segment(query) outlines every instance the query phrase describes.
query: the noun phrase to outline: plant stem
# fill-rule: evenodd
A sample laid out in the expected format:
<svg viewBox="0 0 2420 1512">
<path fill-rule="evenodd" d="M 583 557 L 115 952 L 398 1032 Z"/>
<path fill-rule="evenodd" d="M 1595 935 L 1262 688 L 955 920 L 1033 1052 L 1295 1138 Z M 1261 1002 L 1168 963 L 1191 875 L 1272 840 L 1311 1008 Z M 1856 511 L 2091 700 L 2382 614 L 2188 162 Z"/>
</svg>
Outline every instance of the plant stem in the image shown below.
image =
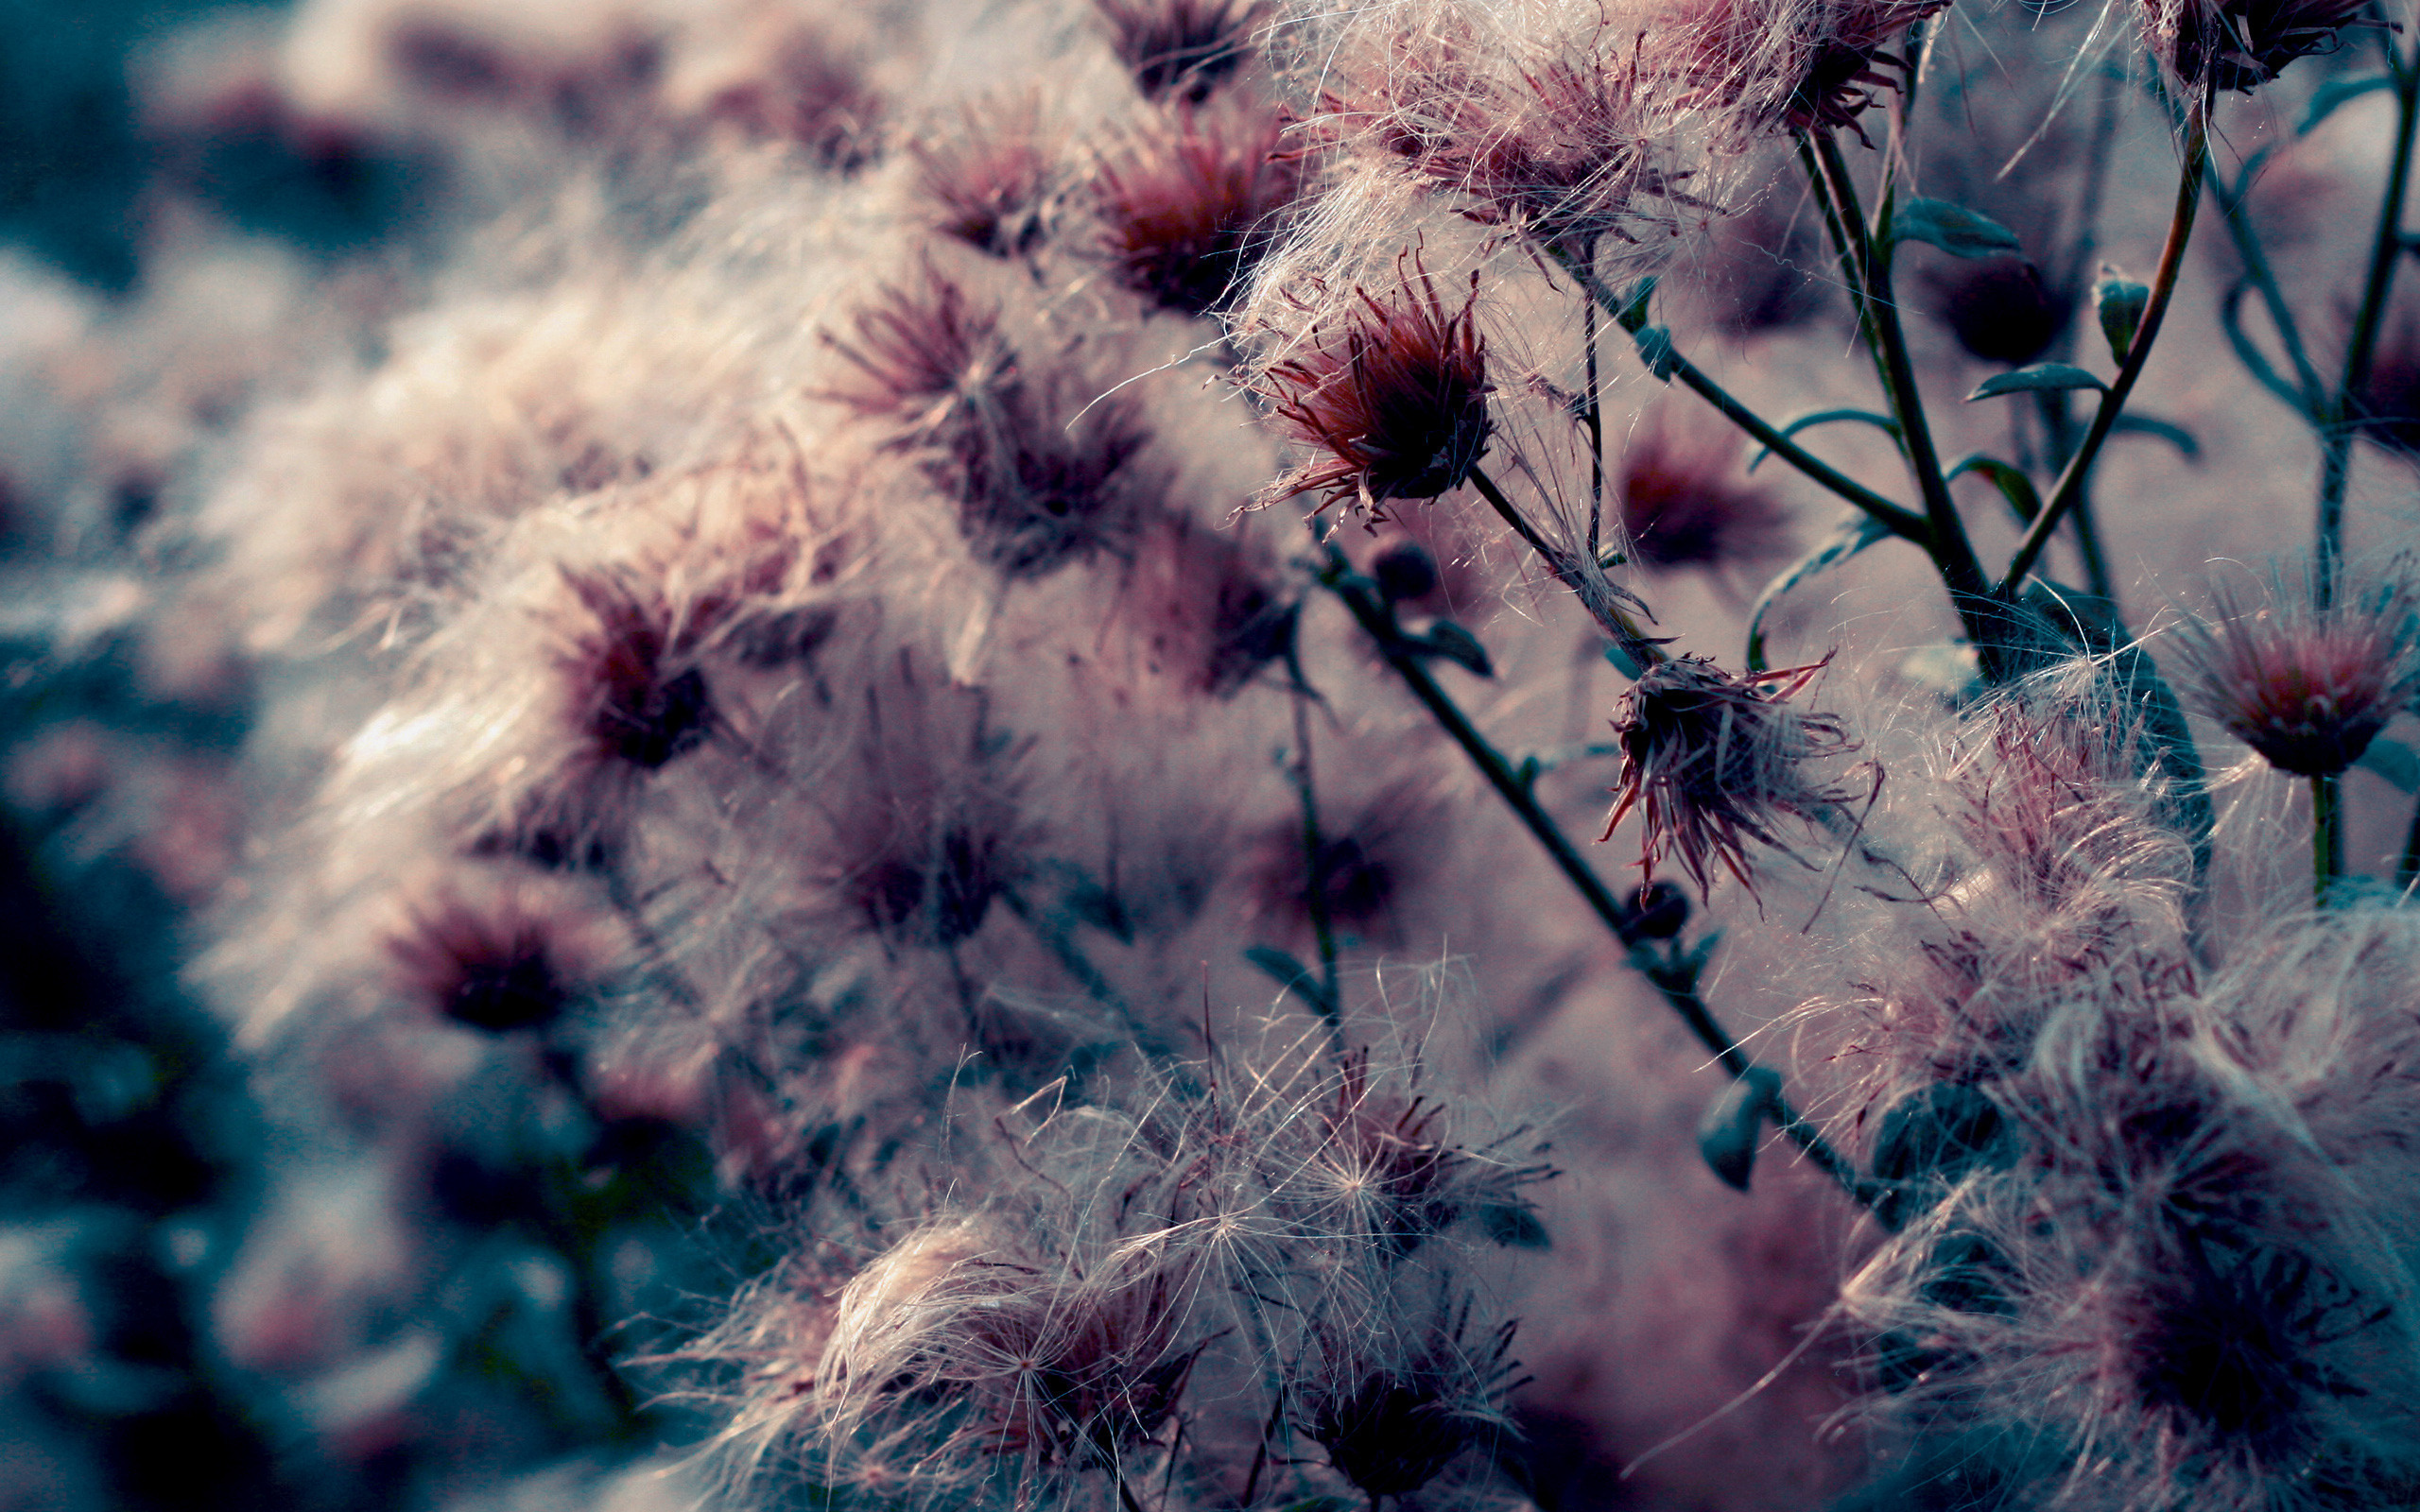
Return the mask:
<svg viewBox="0 0 2420 1512">
<path fill-rule="evenodd" d="M 2322 382 L 2303 342 L 2297 322 L 2278 283 L 2248 212 L 2249 180 L 2265 155 L 2265 150 L 2245 163 L 2237 182 L 2230 184 L 2223 174 L 2211 176 L 2211 189 L 2252 287 L 2261 295 L 2262 302 L 2294 369 L 2300 396 L 2294 403 L 2306 421 L 2312 421 L 2322 404 Z"/>
<path fill-rule="evenodd" d="M 1341 1054 L 1340 988 L 1338 966 L 1338 949 L 1328 904 L 1328 885 L 1331 865 L 1319 816 L 1311 747 L 1309 706 L 1312 696 L 1297 672 L 1296 685 L 1290 690 L 1293 703 L 1294 749 L 1289 767 L 1302 813 L 1302 833 L 1307 885 L 1305 902 L 1320 959 L 1322 995 L 1325 1007 L 1322 1013 Z"/>
<path fill-rule="evenodd" d="M 2383 47 L 2394 80 L 2398 116 L 2392 163 L 2375 233 L 2362 299 L 2357 313 L 2340 385 L 2322 421 L 2322 466 L 2318 503 L 2313 600 L 2323 610 L 2332 604 L 2340 570 L 2344 496 L 2348 481 L 2354 425 L 2363 409 L 2376 349 L 2395 268 L 2403 253 L 2402 219 L 2414 146 L 2415 122 L 2420 120 L 2420 58 L 2407 65 L 2390 39 Z"/>
<path fill-rule="evenodd" d="M 1631 621 L 1599 580 L 1601 571 L 1592 559 L 1584 567 L 1568 553 L 1557 549 L 1543 537 L 1485 472 L 1474 464 L 1467 479 L 1554 575 L 1576 596 L 1600 625 L 1641 666 L 1668 660 L 1664 652 Z"/>
<path fill-rule="evenodd" d="M 2314 902 L 2325 908 L 2332 885 L 2343 870 L 2340 777 L 2324 775 L 2310 777 L 2314 876 Z"/>
<path fill-rule="evenodd" d="M 1988 596 L 1988 583 L 1955 507 L 1930 430 L 1893 291 L 1893 239 L 1889 222 L 1895 206 L 1895 186 L 1886 188 L 1876 225 L 1868 225 L 1835 137 L 1828 131 L 1814 136 L 1814 152 L 1841 209 L 1839 224 L 1854 232 L 1855 262 L 1869 318 L 1864 335 L 1875 352 L 1889 404 L 1900 429 L 1906 458 L 1924 503 L 1934 563 L 1965 619 L 1968 606 Z"/>
<path fill-rule="evenodd" d="M 2120 413 L 2146 363 L 2174 293 L 2198 209 L 2208 155 L 2208 119 L 2214 85 L 2205 85 L 2188 111 L 2184 162 L 2177 198 L 2159 263 L 2141 320 L 2114 382 L 2102 395 L 2084 438 L 2066 466 L 2044 507 L 2021 541 L 1997 591 L 2002 598 L 2012 598 L 2034 565 L 2062 519 L 2083 495 L 2083 482 Z"/>
<path fill-rule="evenodd" d="M 1814 481 L 1889 527 L 1893 534 L 1929 550 L 1929 530 L 1925 517 L 1887 499 L 1808 453 L 1733 396 L 1667 342 L 1651 362 L 1651 370 L 1669 381 L 1677 379 L 1761 445 Z M 1565 263 L 1599 307 L 1606 315 L 1618 317 L 1623 302 L 1587 268 Z"/>
<path fill-rule="evenodd" d="M 1505 758 L 1485 738 L 1404 641 L 1391 611 L 1370 585 L 1357 577 L 1342 554 L 1332 549 L 1319 580 L 1343 603 L 1390 665 L 1444 731 L 1456 743 L 1547 853 L 1551 861 L 1619 942 L 1632 953 L 1651 942 L 1634 934 L 1624 909 Z M 1733 1078 L 1745 1078 L 1755 1062 L 1721 1027 L 1694 986 L 1650 976 L 1668 1005 Z M 1863 1178 L 1806 1118 L 1776 1093 L 1772 1117 L 1785 1135 L 1854 1199 L 1871 1208 L 1883 1193 Z"/>
<path fill-rule="evenodd" d="M 2407 830 L 2407 835 L 2395 875 L 2395 885 L 2409 892 L 2420 879 L 2420 802 L 2415 802 L 2413 816 Z"/>
</svg>

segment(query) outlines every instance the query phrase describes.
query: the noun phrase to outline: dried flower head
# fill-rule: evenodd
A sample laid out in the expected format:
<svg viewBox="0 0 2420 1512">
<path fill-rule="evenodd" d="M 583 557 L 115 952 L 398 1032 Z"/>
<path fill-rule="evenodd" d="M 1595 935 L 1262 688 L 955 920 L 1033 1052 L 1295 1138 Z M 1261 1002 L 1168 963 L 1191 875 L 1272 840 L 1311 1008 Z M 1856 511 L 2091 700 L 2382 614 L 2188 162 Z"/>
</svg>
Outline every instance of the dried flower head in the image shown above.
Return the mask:
<svg viewBox="0 0 2420 1512">
<path fill-rule="evenodd" d="M 1038 1472 L 1112 1468 L 1157 1436 L 1176 1411 L 1202 1345 L 1185 1342 L 1195 1288 L 1187 1265 L 1163 1263 L 1149 1244 L 1124 1245 L 1089 1270 L 1070 1258 L 1028 1255 L 992 1240 L 979 1224 L 959 1220 L 927 1226 L 870 1264 L 841 1294 L 815 1386 L 836 1439 L 887 1418 L 924 1419 L 941 1434 L 915 1469 L 945 1474 L 951 1450 L 1017 1456 L 1028 1480 Z"/>
<path fill-rule="evenodd" d="M 1472 1302 L 1466 1297 L 1458 1308 L 1443 1303 L 1426 1332 L 1402 1359 L 1385 1360 L 1367 1341 L 1332 1338 L 1320 1330 L 1315 1361 L 1295 1382 L 1296 1429 L 1327 1450 L 1332 1467 L 1376 1506 L 1382 1497 L 1405 1497 L 1435 1480 L 1462 1452 L 1513 1433 L 1502 1401 L 1520 1383 L 1512 1379 L 1521 1366 L 1506 1359 L 1517 1324 L 1509 1320 L 1479 1340 L 1465 1340 Z"/>
<path fill-rule="evenodd" d="M 1788 701 L 1806 690 L 1830 661 L 1735 678 L 1703 658 L 1683 657 L 1650 667 L 1625 696 L 1612 723 L 1624 756 L 1615 803 L 1602 840 L 1634 809 L 1645 820 L 1640 866 L 1651 870 L 1670 853 L 1705 897 L 1718 863 L 1754 893 L 1744 847 L 1749 840 L 1792 855 L 1770 826 L 1779 815 L 1812 821 L 1879 788 L 1879 768 L 1865 795 L 1848 785 L 1817 782 L 1807 765 L 1857 750 L 1837 715 L 1800 713 Z"/>
<path fill-rule="evenodd" d="M 1094 0 L 1110 31 L 1112 46 L 1146 98 L 1158 101 L 1173 94 L 1189 103 L 1200 103 L 1247 60 L 1252 33 L 1265 15 L 1264 0 Z"/>
<path fill-rule="evenodd" d="M 2382 26 L 2364 0 L 2144 0 L 2142 18 L 2147 43 L 2154 56 L 2187 84 L 2246 92 L 2276 78 L 2284 67 L 2299 58 L 2333 54 L 2342 44 L 2342 30 L 2350 26 Z"/>
<path fill-rule="evenodd" d="M 925 263 L 918 275 L 903 284 L 884 284 L 852 316 L 853 339 L 826 334 L 825 341 L 856 370 L 847 382 L 824 390 L 824 395 L 867 417 L 898 423 L 914 436 L 930 432 L 979 395 L 1014 380 L 1013 357 L 998 332 L 998 311 L 976 304 L 960 284 Z"/>
<path fill-rule="evenodd" d="M 1614 476 L 1629 558 L 1652 571 L 1714 566 L 1769 557 L 1786 543 L 1787 509 L 1769 490 L 1748 482 L 1740 469 L 1740 445 L 1733 432 L 1683 424 L 1661 409 L 1626 445 Z"/>
<path fill-rule="evenodd" d="M 2274 593 L 2269 605 L 2247 611 L 2225 587 L 2215 597 L 2212 618 L 2188 620 L 2177 634 L 2199 707 L 2280 770 L 2303 776 L 2333 776 L 2348 768 L 2420 686 L 2420 644 L 2415 644 L 2420 600 L 2399 564 L 2387 581 L 2371 586 L 2349 585 L 2334 604 L 2320 609 L 2307 593 Z"/>
<path fill-rule="evenodd" d="M 1528 236 L 1564 258 L 1584 259 L 1604 240 L 1635 241 L 1646 229 L 1668 229 L 1674 207 L 1711 208 L 1679 189 L 1690 172 L 1667 165 L 1670 121 L 1664 95 L 1642 77 L 1638 55 L 1605 57 L 1596 37 L 1575 56 L 1535 60 L 1506 77 L 1481 64 L 1488 44 L 1468 37 L 1405 39 L 1392 57 L 1358 75 L 1348 67 L 1322 98 L 1328 134 L 1369 143 L 1432 192 L 1455 197 L 1469 218 Z"/>
<path fill-rule="evenodd" d="M 582 907 L 573 895 L 532 878 L 486 884 L 484 879 L 464 877 L 425 902 L 406 908 L 404 924 L 386 941 L 398 987 L 406 996 L 445 1019 L 495 1035 L 545 1027 L 599 979 L 613 953 L 613 934 L 592 908 Z"/>
<path fill-rule="evenodd" d="M 1161 307 L 1194 316 L 1208 315 L 1240 288 L 1257 259 L 1273 242 L 1279 218 L 1299 194 L 1300 164 L 1277 154 L 1282 122 L 1264 112 L 1184 110 L 1155 116 L 1097 171 L 1096 202 L 1106 230 L 1104 249 L 1120 284 Z"/>
<path fill-rule="evenodd" d="M 965 108 L 957 131 L 915 140 L 908 149 L 917 167 L 916 187 L 933 211 L 933 228 L 992 257 L 1011 258 L 1027 254 L 1044 238 L 1058 175 L 1056 146 L 1043 125 L 1039 95 L 1029 94 Z"/>
<path fill-rule="evenodd" d="M 1320 508 L 1344 501 L 1375 517 L 1389 500 L 1430 500 L 1460 486 L 1485 453 L 1493 432 L 1484 344 L 1476 328 L 1477 273 L 1462 309 L 1450 315 L 1416 254 L 1406 253 L 1397 264 L 1412 270 L 1383 303 L 1363 289 L 1341 332 L 1313 330 L 1301 352 L 1270 367 L 1258 385 L 1296 440 L 1320 454 L 1269 486 L 1264 503 L 1318 490 L 1323 494 Z"/>
<path fill-rule="evenodd" d="M 1840 128 L 1863 132 L 1858 117 L 1877 102 L 1879 90 L 1899 87 L 1885 68 L 1906 72 L 1908 60 L 1884 50 L 1893 37 L 1946 8 L 1947 0 L 1823 0 L 1808 6 L 1783 0 L 1717 0 L 1700 19 L 1693 43 L 1701 55 L 1695 70 L 1715 99 L 1740 112 L 1752 134 L 1799 134 Z"/>
<path fill-rule="evenodd" d="M 602 765 L 619 763 L 646 771 L 657 770 L 704 743 L 717 726 L 709 684 L 694 655 L 713 625 L 719 603 L 694 606 L 704 612 L 685 613 L 626 572 L 564 570 L 563 580 L 593 621 L 594 628 L 580 635 L 561 661 L 570 696 L 569 717 L 590 745 L 592 759 Z"/>
</svg>

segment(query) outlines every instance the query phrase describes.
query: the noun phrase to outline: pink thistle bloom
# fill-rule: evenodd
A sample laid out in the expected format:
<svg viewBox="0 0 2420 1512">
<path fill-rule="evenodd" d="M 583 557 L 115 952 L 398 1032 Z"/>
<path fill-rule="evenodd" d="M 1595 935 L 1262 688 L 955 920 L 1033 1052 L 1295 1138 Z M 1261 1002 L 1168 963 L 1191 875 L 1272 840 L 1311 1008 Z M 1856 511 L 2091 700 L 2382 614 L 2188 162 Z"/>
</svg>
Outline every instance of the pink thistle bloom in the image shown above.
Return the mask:
<svg viewBox="0 0 2420 1512">
<path fill-rule="evenodd" d="M 564 895 L 530 880 L 474 895 L 457 886 L 408 911 L 406 924 L 386 942 L 400 988 L 435 1013 L 469 1027 L 495 1034 L 544 1027 L 601 977 L 615 942 L 603 920 Z"/>
<path fill-rule="evenodd" d="M 1717 862 L 1754 892 L 1745 853 L 1748 840 L 1791 854 L 1770 826 L 1778 814 L 1810 821 L 1862 796 L 1851 786 L 1818 782 L 1805 769 L 1808 764 L 1857 750 L 1836 715 L 1800 713 L 1788 701 L 1806 689 L 1830 661 L 1735 678 L 1703 658 L 1683 657 L 1651 667 L 1626 696 L 1612 723 L 1624 756 L 1615 802 L 1602 841 L 1634 810 L 1645 819 L 1640 866 L 1650 870 L 1671 853 L 1703 896 L 1709 893 Z"/>
<path fill-rule="evenodd" d="M 1493 432 L 1484 346 L 1475 323 L 1476 284 L 1461 311 L 1449 314 L 1417 257 L 1407 255 L 1415 271 L 1385 302 L 1358 289 L 1359 303 L 1341 332 L 1312 332 L 1305 351 L 1269 369 L 1259 387 L 1297 439 L 1321 454 L 1269 486 L 1263 503 L 1315 491 L 1324 494 L 1320 507 L 1354 502 L 1374 518 L 1390 499 L 1433 499 L 1461 485 L 1484 454 Z"/>
<path fill-rule="evenodd" d="M 1660 416 L 1626 446 L 1615 475 L 1629 558 L 1652 572 L 1721 565 L 1771 556 L 1786 542 L 1787 511 L 1770 490 L 1749 482 L 1740 472 L 1739 444 L 1734 432 L 1683 427 Z"/>
<path fill-rule="evenodd" d="M 934 229 L 993 257 L 1011 258 L 1026 255 L 1042 240 L 1058 174 L 1053 146 L 1042 125 L 1038 97 L 1029 94 L 1022 98 L 965 109 L 956 134 L 912 142 L 907 148 L 917 168 L 916 187 L 932 211 Z"/>
<path fill-rule="evenodd" d="M 2191 621 L 2179 631 L 2179 647 L 2191 675 L 2199 707 L 2282 771 L 2308 777 L 2336 776 L 2353 765 L 2420 685 L 2420 646 L 2414 644 L 2414 616 L 2420 613 L 2420 596 L 2400 577 L 2369 593 L 2350 593 L 2324 610 L 2299 594 L 2247 614 L 2223 590 L 2215 603 L 2216 622 Z"/>
</svg>

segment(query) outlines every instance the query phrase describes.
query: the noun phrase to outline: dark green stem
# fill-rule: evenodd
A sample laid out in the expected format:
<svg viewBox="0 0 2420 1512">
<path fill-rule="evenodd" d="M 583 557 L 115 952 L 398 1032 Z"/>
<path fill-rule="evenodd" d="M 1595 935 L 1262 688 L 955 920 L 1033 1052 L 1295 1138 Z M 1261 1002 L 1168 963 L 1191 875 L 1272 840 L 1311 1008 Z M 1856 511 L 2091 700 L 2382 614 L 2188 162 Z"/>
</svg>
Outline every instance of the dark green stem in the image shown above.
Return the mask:
<svg viewBox="0 0 2420 1512">
<path fill-rule="evenodd" d="M 1332 549 L 1319 581 L 1342 602 L 1394 672 L 1547 851 L 1550 860 L 1623 947 L 1634 953 L 1655 942 L 1636 934 L 1624 909 L 1525 782 L 1442 687 L 1396 627 L 1392 612 L 1371 585 L 1355 575 L 1342 554 Z M 1650 978 L 1685 1024 L 1734 1078 L 1745 1078 L 1755 1068 L 1753 1059 L 1721 1027 L 1693 984 L 1653 974 Z M 1864 1179 L 1806 1118 L 1776 1093 L 1772 1106 L 1775 1124 L 1806 1157 L 1855 1199 L 1870 1208 L 1883 1194 Z"/>
<path fill-rule="evenodd" d="M 2357 312 L 2341 382 L 2322 426 L 2322 468 L 2318 506 L 2314 598 L 2319 609 L 2332 604 L 2340 572 L 2343 509 L 2355 424 L 2361 417 L 2375 352 L 2397 265 L 2403 253 L 2402 219 L 2414 146 L 2415 122 L 2420 120 L 2420 59 L 2408 66 L 2390 40 L 2384 50 L 2394 79 L 2398 116 L 2392 163 L 2374 237 L 2362 299 Z"/>
<path fill-rule="evenodd" d="M 2343 872 L 2340 777 L 2331 775 L 2310 777 L 2314 884 L 2314 902 L 2325 907 L 2332 885 Z"/>
<path fill-rule="evenodd" d="M 2208 155 L 2208 123 L 2212 88 L 2206 85 L 2188 112 L 2183 168 L 2175 205 L 2144 313 L 2114 382 L 2102 395 L 2083 439 L 2066 464 L 2044 507 L 2019 543 L 1997 591 L 2002 598 L 2012 598 L 2033 567 L 2057 526 L 2083 495 L 2084 481 L 2143 369 L 2173 297 L 2198 208 Z"/>
<path fill-rule="evenodd" d="M 1312 696 L 1301 679 L 1298 673 L 1292 694 L 1295 747 L 1289 766 L 1302 814 L 1302 836 L 1308 886 L 1305 901 L 1320 961 L 1322 1007 L 1320 1013 L 1341 1050 L 1340 988 L 1336 939 L 1329 909 L 1328 885 L 1331 864 L 1320 819 L 1312 758 L 1309 710 Z"/>
<path fill-rule="evenodd" d="M 1601 570 L 1593 560 L 1583 565 L 1570 553 L 1563 551 L 1549 543 L 1486 472 L 1474 464 L 1467 480 L 1566 588 L 1579 599 L 1604 630 L 1641 666 L 1667 660 L 1665 653 L 1634 625 L 1613 599 L 1608 587 L 1599 580 Z"/>
<path fill-rule="evenodd" d="M 2413 888 L 2415 882 L 2420 882 L 2420 802 L 2415 802 L 2414 813 L 2407 830 L 2407 835 L 2395 875 L 2396 885 L 2408 892 Z"/>
</svg>

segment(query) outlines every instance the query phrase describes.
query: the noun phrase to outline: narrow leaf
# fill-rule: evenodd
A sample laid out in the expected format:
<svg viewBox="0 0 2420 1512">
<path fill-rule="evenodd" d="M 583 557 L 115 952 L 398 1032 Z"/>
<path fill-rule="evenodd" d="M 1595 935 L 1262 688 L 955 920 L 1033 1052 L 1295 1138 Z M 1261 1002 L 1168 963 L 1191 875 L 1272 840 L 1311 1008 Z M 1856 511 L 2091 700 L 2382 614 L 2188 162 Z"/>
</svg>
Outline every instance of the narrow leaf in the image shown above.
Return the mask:
<svg viewBox="0 0 2420 1512">
<path fill-rule="evenodd" d="M 2349 78 L 2331 80 L 2315 91 L 2302 119 L 2296 126 L 2297 135 L 2308 134 L 2342 105 L 2366 94 L 2393 87 L 2391 77 L 2383 73 Z"/>
<path fill-rule="evenodd" d="M 2201 453 L 2198 439 L 2188 429 L 2177 424 L 2144 416 L 2126 414 L 2118 417 L 2111 426 L 2112 434 L 2141 434 L 2167 440 L 2187 458 L 2198 458 Z"/>
<path fill-rule="evenodd" d="M 1951 481 L 1967 472 L 1978 472 L 1989 478 L 2007 500 L 2022 524 L 2030 524 L 2040 511 L 2041 502 L 2032 482 L 2020 468 L 1978 453 L 1962 460 L 1945 475 Z"/>
<path fill-rule="evenodd" d="M 1442 619 L 1433 624 L 1424 636 L 1407 638 L 1407 643 L 1418 653 L 1453 662 L 1478 678 L 1492 678 L 1492 663 L 1484 647 L 1473 633 L 1454 621 Z"/>
<path fill-rule="evenodd" d="M 1778 1074 L 1758 1066 L 1732 1083 L 1709 1104 L 1699 1125 L 1700 1153 L 1720 1180 L 1739 1191 L 1748 1191 L 1764 1123 L 1775 1106 L 1779 1086 Z"/>
<path fill-rule="evenodd" d="M 1897 423 L 1888 416 L 1858 408 L 1836 408 L 1817 412 L 1796 418 L 1780 428 L 1780 434 L 1786 438 L 1791 438 L 1804 429 L 1841 421 L 1858 421 L 1874 425 L 1891 435 L 1895 443 L 1902 436 Z M 1770 447 L 1759 450 L 1748 464 L 1747 472 L 1751 473 L 1772 454 Z"/>
<path fill-rule="evenodd" d="M 2106 391 L 2107 385 L 2087 370 L 2066 364 L 2043 363 L 1996 375 L 1985 381 L 1965 398 L 1969 402 L 2018 392 L 2051 391 L 2087 388 Z"/>
<path fill-rule="evenodd" d="M 1893 533 L 1887 525 L 1861 511 L 1852 511 L 1817 548 L 1772 579 L 1759 594 L 1749 614 L 1746 663 L 1751 672 L 1768 671 L 1762 621 L 1780 597 L 1811 576 L 1852 557 L 1879 541 L 1890 539 Z"/>
<path fill-rule="evenodd" d="M 1963 259 L 2022 252 L 2022 244 L 2014 232 L 1995 221 L 1966 208 L 1946 201 L 1918 198 L 1903 202 L 1892 219 L 1893 241 L 1920 240 Z"/>
</svg>

